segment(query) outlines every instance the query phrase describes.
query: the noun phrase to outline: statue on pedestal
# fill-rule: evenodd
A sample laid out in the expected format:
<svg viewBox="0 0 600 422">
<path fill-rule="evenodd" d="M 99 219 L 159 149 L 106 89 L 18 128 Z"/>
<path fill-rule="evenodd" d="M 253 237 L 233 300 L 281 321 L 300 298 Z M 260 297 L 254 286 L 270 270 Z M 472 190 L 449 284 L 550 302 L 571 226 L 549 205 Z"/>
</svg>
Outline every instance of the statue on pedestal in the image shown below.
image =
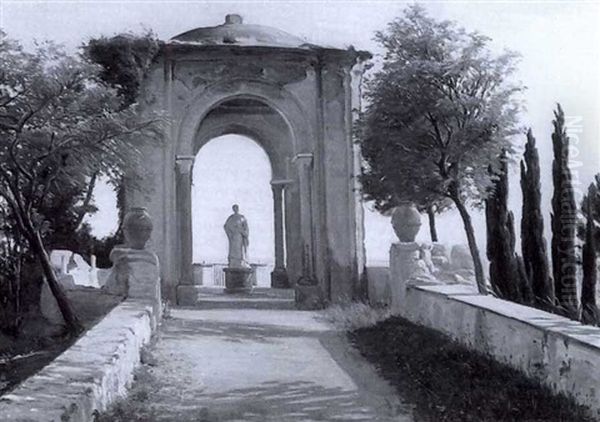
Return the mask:
<svg viewBox="0 0 600 422">
<path fill-rule="evenodd" d="M 243 215 L 239 213 L 239 207 L 237 204 L 232 206 L 233 211 L 234 213 L 227 218 L 224 228 L 229 241 L 228 262 L 228 268 L 251 268 L 247 261 L 247 250 L 249 243 L 249 231 L 247 221 Z"/>
</svg>

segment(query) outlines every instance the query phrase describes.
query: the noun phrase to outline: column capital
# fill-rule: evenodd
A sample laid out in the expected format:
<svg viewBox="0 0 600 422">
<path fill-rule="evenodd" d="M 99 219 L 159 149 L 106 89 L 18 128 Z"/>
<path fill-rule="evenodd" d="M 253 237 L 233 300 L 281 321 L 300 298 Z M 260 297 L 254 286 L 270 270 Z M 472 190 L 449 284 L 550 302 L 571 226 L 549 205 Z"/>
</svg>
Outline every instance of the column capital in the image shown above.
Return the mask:
<svg viewBox="0 0 600 422">
<path fill-rule="evenodd" d="M 176 156 L 175 164 L 176 168 L 177 171 L 181 174 L 186 174 L 190 173 L 194 162 L 195 157 L 193 156 Z"/>
<path fill-rule="evenodd" d="M 291 159 L 292 163 L 296 163 L 300 165 L 308 165 L 312 163 L 313 157 L 313 153 L 298 153 Z"/>
<path fill-rule="evenodd" d="M 280 187 L 282 188 L 289 184 L 293 183 L 295 181 L 292 179 L 279 179 L 275 180 L 272 180 L 270 183 L 272 187 Z"/>
<path fill-rule="evenodd" d="M 275 200 L 277 198 L 282 198 L 284 187 L 286 185 L 278 184 L 272 184 L 271 187 Z"/>
</svg>

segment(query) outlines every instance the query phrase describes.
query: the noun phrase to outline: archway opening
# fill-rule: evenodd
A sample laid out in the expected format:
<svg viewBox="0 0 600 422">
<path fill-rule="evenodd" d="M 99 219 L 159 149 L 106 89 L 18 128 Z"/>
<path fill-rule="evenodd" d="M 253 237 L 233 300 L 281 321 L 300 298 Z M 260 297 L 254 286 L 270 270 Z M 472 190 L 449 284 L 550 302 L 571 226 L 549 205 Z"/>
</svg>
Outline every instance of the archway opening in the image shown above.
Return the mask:
<svg viewBox="0 0 600 422">
<path fill-rule="evenodd" d="M 204 272 L 202 276 L 203 284 L 207 286 L 222 286 L 224 282 L 222 269 L 227 263 L 228 242 L 223 226 L 227 218 L 232 212 L 232 204 L 239 204 L 240 212 L 247 218 L 250 232 L 248 254 L 249 261 L 255 267 L 256 282 L 259 287 L 270 287 L 270 273 L 273 269 L 274 257 L 274 231 L 273 196 L 270 184 L 272 177 L 271 163 L 265 150 L 253 140 L 245 136 L 229 134 L 214 138 L 200 148 L 195 158 L 192 176 L 192 228 L 194 272 Z"/>
</svg>

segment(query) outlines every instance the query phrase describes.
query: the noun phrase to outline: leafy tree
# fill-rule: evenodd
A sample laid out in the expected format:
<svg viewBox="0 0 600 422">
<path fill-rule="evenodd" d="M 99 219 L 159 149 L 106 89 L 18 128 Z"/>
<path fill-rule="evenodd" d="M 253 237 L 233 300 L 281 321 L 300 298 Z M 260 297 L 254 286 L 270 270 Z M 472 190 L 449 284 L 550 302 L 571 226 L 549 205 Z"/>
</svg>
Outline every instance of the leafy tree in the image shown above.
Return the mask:
<svg viewBox="0 0 600 422">
<path fill-rule="evenodd" d="M 61 180 L 60 185 L 54 185 L 50 187 L 48 194 L 40 204 L 37 211 L 48 223 L 48 229 L 44 234 L 45 244 L 52 249 L 67 249 L 81 253 L 85 243 L 84 238 L 91 237 L 90 230 L 83 222 L 86 215 L 96 212 L 98 210 L 93 203 L 92 198 L 97 175 L 93 173 L 86 187 L 86 180 L 81 180 L 74 184 L 72 178 Z"/>
<path fill-rule="evenodd" d="M 0 254 L 3 258 L 0 262 L 0 331 L 15 337 L 18 333 L 22 319 L 21 304 L 21 288 L 22 268 L 28 254 L 27 246 L 20 236 L 15 222 L 5 204 L 4 201 L 0 201 Z"/>
<path fill-rule="evenodd" d="M 564 124 L 564 113 L 559 103 L 554 113 L 555 117 L 553 121 L 554 130 L 552 137 L 554 158 L 553 163 L 553 177 L 554 193 L 552 199 L 551 223 L 552 231 L 551 250 L 554 285 L 556 298 L 559 305 L 570 318 L 577 319 L 578 309 L 577 286 L 577 260 L 575 243 L 577 220 L 577 212 L 569 165 L 569 141 Z"/>
<path fill-rule="evenodd" d="M 515 252 L 515 244 L 514 215 L 507 207 L 508 195 L 508 159 L 504 152 L 499 158 L 501 164 L 499 172 L 494 181 L 491 193 L 485 201 L 486 224 L 487 230 L 487 256 L 490 262 L 490 282 L 493 288 L 499 296 L 505 299 L 517 302 L 523 302 L 526 288 L 526 280 L 521 280 L 521 273 L 518 268 L 520 263 Z"/>
<path fill-rule="evenodd" d="M 161 44 L 152 31 L 148 31 L 142 35 L 128 34 L 122 34 L 111 37 L 101 37 L 90 40 L 84 47 L 84 51 L 89 60 L 101 66 L 100 77 L 107 83 L 116 88 L 119 95 L 122 99 L 124 106 L 129 106 L 137 101 L 141 85 L 152 63 L 159 51 Z"/>
<path fill-rule="evenodd" d="M 418 189 L 417 185 L 412 184 L 393 175 L 398 170 L 391 161 L 386 166 L 382 165 L 376 168 L 370 167 L 368 172 L 364 167 L 361 176 L 361 183 L 366 201 L 374 201 L 375 209 L 385 214 L 401 204 L 408 202 L 415 204 L 419 212 L 426 213 L 428 218 L 431 241 L 437 243 L 438 237 L 435 220 L 435 215 L 443 212 L 450 208 L 452 203 L 447 197 Z M 386 153 L 375 145 L 364 145 L 368 150 L 362 152 L 364 156 L 383 164 L 387 157 Z"/>
<path fill-rule="evenodd" d="M 593 204 L 598 202 L 600 198 L 600 194 L 595 183 L 591 183 L 588 189 L 588 195 L 584 199 L 582 203 L 582 210 L 586 218 L 585 240 L 582 253 L 583 267 L 583 274 L 581 298 L 582 312 L 582 323 L 598 325 L 600 315 L 598 309 L 596 301 L 597 267 L 596 261 L 597 257 L 596 241 L 597 229 L 595 226 L 595 220 Z"/>
<path fill-rule="evenodd" d="M 555 299 L 554 290 L 550 273 L 544 229 L 543 217 L 541 209 L 541 193 L 539 157 L 535 139 L 530 128 L 527 133 L 527 139 L 523 159 L 520 164 L 522 197 L 521 240 L 522 254 L 527 277 L 533 293 L 535 303 L 544 307 L 553 307 Z"/>
<path fill-rule="evenodd" d="M 515 96 L 523 88 L 508 83 L 507 79 L 513 72 L 517 55 L 509 52 L 494 57 L 486 47 L 490 39 L 475 32 L 468 32 L 449 21 L 438 22 L 428 16 L 420 6 L 416 5 L 406 9 L 403 16 L 390 23 L 386 31 L 376 33 L 376 38 L 386 51 L 382 69 L 374 74 L 366 86 L 367 107 L 359 125 L 359 135 L 365 160 L 365 181 L 363 190 L 381 205 L 393 198 L 395 184 L 407 184 L 413 191 L 426 196 L 444 197 L 457 207 L 463 222 L 475 269 L 475 274 L 479 290 L 483 293 L 487 291 L 482 264 L 468 206 L 481 206 L 492 180 L 488 170 L 490 164 L 497 168 L 496 158 L 503 149 L 512 154 L 509 138 L 518 133 L 517 116 L 520 106 Z"/>
<path fill-rule="evenodd" d="M 156 119 L 151 118 L 141 121 L 135 106 L 124 107 L 115 90 L 98 78 L 100 67 L 80 57 L 70 57 L 61 49 L 49 43 L 42 44 L 32 53 L 24 51 L 22 47 L 2 34 L 0 38 L 0 197 L 7 203 L 11 216 L 16 222 L 19 231 L 40 263 L 47 283 L 57 302 L 68 329 L 73 333 L 79 332 L 81 326 L 64 293 L 51 266 L 44 239 L 52 228 L 41 212 L 48 200 L 53 198 L 64 184 L 85 189 L 93 175 L 103 174 L 114 180 L 120 178 L 125 171 L 135 171 L 141 168 L 140 144 L 156 138 Z"/>
</svg>

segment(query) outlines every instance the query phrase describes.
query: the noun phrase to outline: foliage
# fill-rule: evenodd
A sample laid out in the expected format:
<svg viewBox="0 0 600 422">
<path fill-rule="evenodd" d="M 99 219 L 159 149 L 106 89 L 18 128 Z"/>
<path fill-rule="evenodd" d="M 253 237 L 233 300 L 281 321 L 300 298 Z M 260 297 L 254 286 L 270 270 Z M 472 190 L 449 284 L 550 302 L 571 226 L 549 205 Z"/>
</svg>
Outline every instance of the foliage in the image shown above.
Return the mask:
<svg viewBox="0 0 600 422">
<path fill-rule="evenodd" d="M 591 197 L 591 214 L 594 221 L 594 236 L 596 245 L 600 245 L 600 194 Z M 589 196 L 585 195 L 582 200 L 581 205 L 581 209 L 586 218 L 583 222 L 580 221 L 577 228 L 577 236 L 583 241 L 585 241 L 586 235 L 587 220 L 589 216 L 588 211 L 588 205 L 587 203 Z M 596 174 L 594 178 L 595 192 L 600 192 L 600 174 Z M 596 253 L 600 253 L 597 249 Z"/>
<path fill-rule="evenodd" d="M 497 294 L 502 298 L 517 302 L 524 302 L 529 295 L 527 279 L 521 279 L 521 272 L 519 268 L 520 261 L 515 253 L 515 244 L 514 215 L 507 207 L 508 195 L 508 161 L 505 153 L 498 158 L 501 164 L 500 171 L 489 196 L 485 202 L 487 237 L 487 255 L 490 262 L 490 282 Z"/>
<path fill-rule="evenodd" d="M 114 234 L 100 239 L 93 238 L 89 244 L 89 250 L 86 252 L 89 254 L 94 254 L 97 260 L 96 263 L 98 268 L 109 268 L 113 265 L 109 257 L 110 253 L 115 246 L 124 242 L 121 232 L 118 232 Z"/>
<path fill-rule="evenodd" d="M 79 252 L 82 244 L 81 237 L 91 238 L 90 228 L 85 226 L 83 219 L 88 214 L 95 213 L 97 209 L 92 202 L 92 194 L 97 176 L 93 174 L 87 184 L 85 179 L 73 183 L 73 177 L 61 179 L 59 184 L 51 185 L 46 196 L 38 207 L 38 213 L 49 223 L 43 239 L 50 249 L 68 249 Z"/>
<path fill-rule="evenodd" d="M 577 261 L 575 240 L 577 221 L 577 212 L 569 165 L 569 141 L 564 124 L 564 113 L 559 103 L 554 113 L 555 117 L 553 121 L 554 130 L 552 137 L 554 158 L 552 166 L 554 191 L 552 199 L 551 225 L 552 229 L 551 251 L 552 259 L 552 268 L 556 298 L 559 305 L 570 318 L 577 319 L 578 311 L 577 284 Z"/>
<path fill-rule="evenodd" d="M 582 312 L 581 317 L 583 323 L 597 325 L 600 321 L 599 317 L 600 315 L 596 301 L 597 267 L 596 230 L 592 203 L 597 203 L 600 193 L 597 189 L 597 184 L 591 183 L 588 189 L 588 194 L 582 205 L 586 207 L 583 210 L 586 220 L 585 242 L 583 248 L 582 254 L 583 266 L 583 274 L 581 298 L 581 302 Z"/>
<path fill-rule="evenodd" d="M 71 331 L 76 332 L 80 327 L 57 280 L 49 261 L 44 239 L 52 229 L 41 211 L 50 203 L 55 203 L 62 187 L 85 189 L 93 175 L 102 174 L 115 181 L 125 173 L 139 173 L 142 167 L 140 146 L 157 138 L 156 131 L 157 119 L 151 118 L 141 121 L 135 106 L 124 108 L 115 90 L 98 78 L 100 67 L 80 57 L 70 57 L 60 48 L 50 43 L 41 44 L 32 53 L 24 51 L 20 45 L 1 34 L 0 39 L 0 198 L 6 202 L 20 232 L 39 261 L 51 290 Z"/>
<path fill-rule="evenodd" d="M 101 65 L 100 77 L 107 83 L 116 88 L 118 93 L 126 107 L 137 102 L 140 86 L 159 50 L 161 45 L 154 33 L 148 31 L 142 35 L 124 34 L 111 37 L 102 37 L 90 40 L 84 47 L 84 54 L 93 62 Z"/>
<path fill-rule="evenodd" d="M 533 292 L 534 300 L 537 305 L 546 308 L 553 307 L 555 298 L 552 280 L 550 273 L 544 229 L 543 217 L 541 209 L 541 193 L 539 157 L 535 139 L 531 131 L 529 129 L 523 159 L 520 164 L 522 198 L 521 241 L 522 253 L 526 274 Z"/>
<path fill-rule="evenodd" d="M 22 240 L 16 228 L 16 224 L 6 206 L 0 202 L 0 255 L 3 259 L 0 262 L 0 332 L 13 336 L 17 335 L 22 322 L 21 301 L 21 281 L 23 270 L 23 265 L 29 254 L 26 244 Z"/>
<path fill-rule="evenodd" d="M 444 199 L 451 202 L 458 208 L 464 223 L 480 292 L 485 292 L 485 280 L 467 204 L 480 206 L 485 198 L 493 179 L 488 170 L 490 163 L 496 171 L 496 158 L 503 149 L 513 153 L 510 138 L 518 132 L 517 115 L 521 107 L 516 95 L 523 89 L 520 85 L 512 85 L 506 80 L 514 72 L 517 55 L 511 51 L 494 57 L 487 48 L 488 38 L 475 32 L 468 32 L 449 21 L 438 22 L 428 16 L 420 6 L 416 5 L 405 10 L 404 15 L 388 25 L 387 31 L 377 33 L 376 38 L 385 50 L 383 66 L 366 84 L 366 97 L 369 103 L 358 125 L 357 131 L 365 161 L 364 175 L 362 179 L 363 191 L 367 199 L 372 199 L 380 211 L 394 205 L 398 197 L 420 204 Z"/>
</svg>

